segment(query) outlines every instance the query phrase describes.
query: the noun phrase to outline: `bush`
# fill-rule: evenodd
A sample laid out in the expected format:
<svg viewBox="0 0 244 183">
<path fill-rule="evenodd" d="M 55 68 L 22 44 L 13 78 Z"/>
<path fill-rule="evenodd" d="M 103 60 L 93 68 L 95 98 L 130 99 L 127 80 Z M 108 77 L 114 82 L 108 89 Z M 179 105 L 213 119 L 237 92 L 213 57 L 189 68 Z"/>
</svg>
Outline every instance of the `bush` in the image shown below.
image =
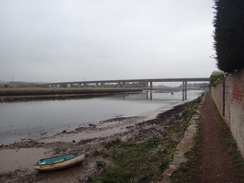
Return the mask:
<svg viewBox="0 0 244 183">
<path fill-rule="evenodd" d="M 215 42 L 214 45 L 216 52 L 217 65 L 219 69 L 225 72 L 232 73 L 236 70 L 241 70 L 244 66 L 244 9 L 244 4 L 243 0 L 215 0 L 215 10 L 216 10 L 213 24 L 215 28 L 214 38 Z"/>
<path fill-rule="evenodd" d="M 218 84 L 222 83 L 224 77 L 224 73 L 220 72 L 213 72 L 210 77 L 210 86 L 216 86 Z"/>
</svg>

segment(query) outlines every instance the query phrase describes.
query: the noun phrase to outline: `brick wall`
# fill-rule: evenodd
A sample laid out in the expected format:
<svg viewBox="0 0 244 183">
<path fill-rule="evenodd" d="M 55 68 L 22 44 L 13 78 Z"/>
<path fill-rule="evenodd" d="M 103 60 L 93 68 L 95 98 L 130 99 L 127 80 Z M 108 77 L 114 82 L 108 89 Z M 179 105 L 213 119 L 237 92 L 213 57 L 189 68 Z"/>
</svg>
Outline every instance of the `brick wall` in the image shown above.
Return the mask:
<svg viewBox="0 0 244 183">
<path fill-rule="evenodd" d="M 244 69 L 242 69 L 242 70 L 232 75 L 228 76 L 225 80 L 225 86 L 223 89 L 223 83 L 220 84 L 215 87 L 211 87 L 211 94 L 214 101 L 221 115 L 227 124 L 230 128 L 234 138 L 236 139 L 237 143 L 237 145 L 243 157 L 244 157 Z M 223 98 L 223 94 L 224 96 L 224 101 Z"/>
<path fill-rule="evenodd" d="M 214 87 L 211 87 L 211 94 L 214 101 L 218 109 L 218 110 L 222 116 L 223 111 L 222 113 L 223 109 L 223 84 L 220 84 Z"/>
</svg>

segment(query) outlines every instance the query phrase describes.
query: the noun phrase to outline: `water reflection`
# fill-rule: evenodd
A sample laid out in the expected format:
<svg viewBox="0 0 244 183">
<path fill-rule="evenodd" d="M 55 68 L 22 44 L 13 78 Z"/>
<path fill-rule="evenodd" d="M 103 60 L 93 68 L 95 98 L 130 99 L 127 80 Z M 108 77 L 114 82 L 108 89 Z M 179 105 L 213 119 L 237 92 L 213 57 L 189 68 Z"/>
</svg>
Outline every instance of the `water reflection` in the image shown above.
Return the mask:
<svg viewBox="0 0 244 183">
<path fill-rule="evenodd" d="M 90 98 L 59 100 L 49 100 L 22 102 L 0 103 L 0 144 L 6 144 L 30 138 L 33 139 L 39 138 L 43 136 L 49 136 L 63 131 L 64 130 L 73 130 L 77 127 L 87 125 L 90 123 L 97 123 L 100 121 L 119 116 L 132 116 L 161 107 L 182 101 L 181 92 L 177 92 L 173 95 L 170 93 L 162 93 L 146 92 L 148 91 L 137 94 L 120 94 L 111 96 Z M 190 100 L 196 98 L 200 95 L 202 91 L 188 91 L 188 98 Z"/>
</svg>

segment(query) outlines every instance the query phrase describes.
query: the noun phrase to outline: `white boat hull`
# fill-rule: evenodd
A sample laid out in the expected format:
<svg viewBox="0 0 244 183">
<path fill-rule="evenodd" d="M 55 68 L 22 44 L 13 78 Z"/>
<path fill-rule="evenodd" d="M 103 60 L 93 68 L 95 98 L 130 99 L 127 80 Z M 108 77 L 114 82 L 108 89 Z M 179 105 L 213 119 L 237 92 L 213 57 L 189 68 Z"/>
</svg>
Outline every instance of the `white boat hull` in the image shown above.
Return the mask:
<svg viewBox="0 0 244 183">
<path fill-rule="evenodd" d="M 58 170 L 70 167 L 78 164 L 84 161 L 85 157 L 85 154 L 81 154 L 73 158 L 63 161 L 49 164 L 45 164 L 41 165 L 39 164 L 35 164 L 34 167 L 36 170 L 43 171 L 51 171 Z"/>
</svg>

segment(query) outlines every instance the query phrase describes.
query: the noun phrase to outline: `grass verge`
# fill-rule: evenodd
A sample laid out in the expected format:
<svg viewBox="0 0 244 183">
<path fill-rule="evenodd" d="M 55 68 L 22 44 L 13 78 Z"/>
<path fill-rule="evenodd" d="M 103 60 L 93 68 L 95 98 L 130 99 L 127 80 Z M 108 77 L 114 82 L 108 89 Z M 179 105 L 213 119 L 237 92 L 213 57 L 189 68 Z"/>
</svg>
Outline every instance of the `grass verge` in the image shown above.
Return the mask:
<svg viewBox="0 0 244 183">
<path fill-rule="evenodd" d="M 201 143 L 202 139 L 199 132 L 201 128 L 202 124 L 202 121 L 200 120 L 197 121 L 198 125 L 198 126 L 196 134 L 193 135 L 194 144 L 191 151 L 185 154 L 185 157 L 189 160 L 185 163 L 182 163 L 178 169 L 178 170 L 174 172 L 171 176 L 171 182 L 174 183 L 186 183 L 190 180 L 192 175 L 194 175 L 194 170 L 193 166 L 198 157 L 198 152 L 200 151 Z"/>
<path fill-rule="evenodd" d="M 243 176 L 244 174 L 244 160 L 239 151 L 238 150 L 236 141 L 232 135 L 230 130 L 229 128 L 224 121 L 217 110 L 217 106 L 215 109 L 215 113 L 218 118 L 218 120 L 221 124 L 222 130 L 223 130 L 223 134 L 225 134 L 225 142 L 228 146 L 227 152 L 231 154 L 234 162 L 238 165 L 239 169 L 239 171 Z"/>
</svg>

